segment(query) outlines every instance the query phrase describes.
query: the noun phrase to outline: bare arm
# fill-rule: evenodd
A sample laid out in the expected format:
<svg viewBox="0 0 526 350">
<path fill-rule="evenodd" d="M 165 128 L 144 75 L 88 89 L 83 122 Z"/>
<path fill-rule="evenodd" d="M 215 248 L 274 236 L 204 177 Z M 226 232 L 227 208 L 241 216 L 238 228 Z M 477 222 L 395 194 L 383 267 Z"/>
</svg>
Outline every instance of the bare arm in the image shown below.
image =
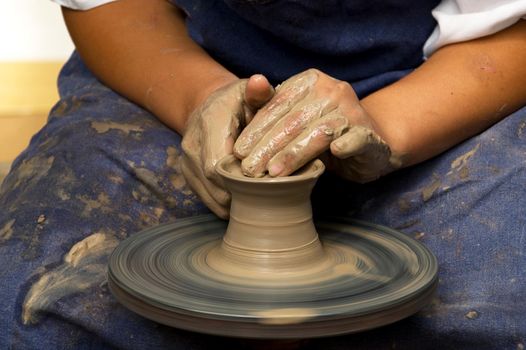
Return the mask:
<svg viewBox="0 0 526 350">
<path fill-rule="evenodd" d="M 232 146 L 243 125 L 250 119 L 255 111 L 272 97 L 274 90 L 265 77 L 257 74 L 247 79 L 240 79 L 216 62 L 188 36 L 182 12 L 164 0 L 121 0 L 86 11 L 63 10 L 65 21 L 78 51 L 86 64 L 102 82 L 125 97 L 149 110 L 163 122 L 184 136 L 182 142 L 184 156 L 181 164 L 182 170 L 188 184 L 211 210 L 221 217 L 228 217 L 229 195 L 223 188 L 214 170 L 215 164 L 225 156 L 232 153 Z"/>
<path fill-rule="evenodd" d="M 394 151 L 402 156 L 404 166 L 414 164 L 429 158 L 449 148 L 467 138 L 482 131 L 505 116 L 526 104 L 526 21 L 522 20 L 513 26 L 492 36 L 447 46 L 440 49 L 420 67 L 403 79 L 363 99 L 361 103 L 364 108 L 375 121 L 380 135 L 384 138 Z"/>
<path fill-rule="evenodd" d="M 63 8 L 63 13 L 67 27 L 80 55 L 88 66 L 101 81 L 127 98 L 149 110 L 166 124 L 182 134 L 188 117 L 193 110 L 202 103 L 211 92 L 237 79 L 234 75 L 217 63 L 187 35 L 184 18 L 180 11 L 164 0 L 121 0 L 87 11 L 75 11 Z"/>
</svg>

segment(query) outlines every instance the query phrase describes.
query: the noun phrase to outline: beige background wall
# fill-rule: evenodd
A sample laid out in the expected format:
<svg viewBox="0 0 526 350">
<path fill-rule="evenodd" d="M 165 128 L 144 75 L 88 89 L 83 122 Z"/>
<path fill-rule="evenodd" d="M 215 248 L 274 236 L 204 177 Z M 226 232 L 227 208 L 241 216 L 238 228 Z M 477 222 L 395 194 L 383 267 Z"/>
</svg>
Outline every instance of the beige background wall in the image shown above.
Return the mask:
<svg viewBox="0 0 526 350">
<path fill-rule="evenodd" d="M 0 162 L 0 179 L 14 157 L 26 147 L 31 136 L 40 129 L 45 122 L 48 111 L 58 98 L 56 88 L 56 77 L 61 66 L 73 49 L 72 45 L 63 22 L 59 6 L 48 0 L 2 0 L 0 4 Z"/>
<path fill-rule="evenodd" d="M 2 46 L 0 53 L 0 61 L 27 60 L 32 61 L 37 60 L 60 61 L 66 58 L 71 52 L 73 47 L 63 23 L 60 6 L 48 0 L 1 0 L 0 5 L 0 42 Z"/>
</svg>

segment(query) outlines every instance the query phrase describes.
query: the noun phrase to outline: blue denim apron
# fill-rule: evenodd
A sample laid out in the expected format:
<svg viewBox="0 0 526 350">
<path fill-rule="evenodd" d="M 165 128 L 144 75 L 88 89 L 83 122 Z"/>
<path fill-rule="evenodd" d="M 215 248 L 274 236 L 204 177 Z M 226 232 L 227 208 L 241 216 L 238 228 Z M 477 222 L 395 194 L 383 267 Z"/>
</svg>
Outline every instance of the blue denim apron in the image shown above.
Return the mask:
<svg viewBox="0 0 526 350">
<path fill-rule="evenodd" d="M 47 125 L 33 137 L 28 148 L 18 157 L 0 189 L 0 348 L 29 349 L 102 349 L 106 348 L 155 349 L 205 349 L 216 347 L 244 348 L 244 341 L 180 331 L 152 322 L 124 309 L 109 293 L 105 278 L 107 257 L 121 240 L 145 228 L 208 211 L 188 187 L 180 171 L 180 136 L 159 122 L 154 116 L 105 87 L 92 75 L 75 52 L 59 76 L 60 100 L 51 111 Z M 476 136 L 426 162 L 397 172 L 368 185 L 351 184 L 325 173 L 315 190 L 313 200 L 316 216 L 325 212 L 350 216 L 396 228 L 424 242 L 437 256 L 440 263 L 440 282 L 437 295 L 430 307 L 401 322 L 361 334 L 312 340 L 304 344 L 307 349 L 377 349 L 382 348 L 416 349 L 470 348 L 483 349 L 523 349 L 526 339 L 526 187 L 526 107 Z M 217 59 L 243 77 L 254 72 L 267 73 L 277 82 L 308 67 L 317 67 L 341 79 L 349 80 L 362 96 L 400 77 L 422 62 L 421 47 L 434 24 L 429 12 L 436 2 L 411 2 L 417 9 L 398 1 L 232 1 L 180 2 L 188 14 L 188 26 L 193 37 Z"/>
</svg>

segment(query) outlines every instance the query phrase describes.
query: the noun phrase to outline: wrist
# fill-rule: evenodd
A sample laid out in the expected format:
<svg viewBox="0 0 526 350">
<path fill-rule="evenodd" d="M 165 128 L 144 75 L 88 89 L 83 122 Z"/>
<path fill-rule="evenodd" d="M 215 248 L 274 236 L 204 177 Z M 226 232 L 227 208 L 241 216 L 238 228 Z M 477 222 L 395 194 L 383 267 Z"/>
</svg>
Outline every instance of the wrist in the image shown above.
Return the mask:
<svg viewBox="0 0 526 350">
<path fill-rule="evenodd" d="M 185 131 L 188 117 L 216 90 L 238 79 L 235 75 L 221 67 L 213 72 L 208 71 L 187 77 L 176 76 L 175 74 L 170 75 L 171 78 L 154 85 L 146 92 L 145 103 L 146 108 L 158 117 L 165 124 L 175 130 L 182 136 Z"/>
<path fill-rule="evenodd" d="M 392 156 L 392 160 L 396 168 L 402 168 L 412 164 L 413 152 L 411 148 L 410 135 L 410 129 L 403 119 L 397 118 L 395 113 L 392 113 L 392 103 L 396 103 L 390 97 L 387 101 L 384 95 L 384 91 L 381 90 L 368 96 L 360 101 L 362 107 L 371 120 L 374 130 L 389 146 Z M 389 97 L 389 92 L 386 96 Z"/>
<path fill-rule="evenodd" d="M 202 105 L 207 99 L 210 95 L 219 89 L 234 82 L 240 80 L 235 75 L 226 70 L 213 75 L 208 77 L 206 83 L 200 86 L 192 92 L 188 94 L 188 103 L 186 107 L 186 119 L 190 115 Z"/>
</svg>

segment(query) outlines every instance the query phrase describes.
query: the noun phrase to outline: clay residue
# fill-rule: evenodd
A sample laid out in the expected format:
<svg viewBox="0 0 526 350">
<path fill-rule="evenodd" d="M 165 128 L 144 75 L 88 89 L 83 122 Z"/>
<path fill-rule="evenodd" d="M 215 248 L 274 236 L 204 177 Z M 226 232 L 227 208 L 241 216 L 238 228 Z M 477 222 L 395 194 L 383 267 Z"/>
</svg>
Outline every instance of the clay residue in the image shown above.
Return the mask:
<svg viewBox="0 0 526 350">
<path fill-rule="evenodd" d="M 418 232 L 414 234 L 414 238 L 418 240 L 420 240 L 424 238 L 425 234 L 425 232 Z"/>
<path fill-rule="evenodd" d="M 469 170 L 467 166 L 463 166 L 458 172 L 458 175 L 460 179 L 464 180 L 468 178 L 469 176 Z"/>
<path fill-rule="evenodd" d="M 422 198 L 424 202 L 426 202 L 432 197 L 436 190 L 440 188 L 441 184 L 441 182 L 439 178 L 435 176 L 433 180 L 429 185 L 425 186 L 422 190 Z"/>
<path fill-rule="evenodd" d="M 44 157 L 37 156 L 29 159 L 25 160 L 19 165 L 14 173 L 16 181 L 13 187 L 17 187 L 24 182 L 33 181 L 31 182 L 36 182 L 43 178 L 47 175 L 53 164 L 54 160 L 54 156 Z"/>
<path fill-rule="evenodd" d="M 62 101 L 58 102 L 52 110 L 51 113 L 55 116 L 63 116 L 67 109 L 68 105 L 67 101 L 65 100 L 60 100 Z"/>
<path fill-rule="evenodd" d="M 154 172 L 149 169 L 142 167 L 136 167 L 132 166 L 134 174 L 141 182 L 151 190 L 159 194 L 163 192 L 160 187 L 159 184 L 159 180 L 157 176 Z"/>
<path fill-rule="evenodd" d="M 167 206 L 171 208 L 175 207 L 177 203 L 176 198 L 172 196 L 167 196 L 160 184 L 162 183 L 162 179 L 157 176 L 154 172 L 144 167 L 140 167 L 131 161 L 127 162 L 130 167 L 130 171 L 134 173 L 134 175 L 141 183 L 136 189 L 132 190 L 132 196 L 138 201 L 142 203 L 146 203 L 156 198 L 158 200 L 163 202 Z"/>
<path fill-rule="evenodd" d="M 131 132 L 141 132 L 145 130 L 142 127 L 137 125 L 126 123 L 119 123 L 108 121 L 92 121 L 90 126 L 98 132 L 102 134 L 107 132 L 110 130 L 119 130 L 127 134 Z"/>
<path fill-rule="evenodd" d="M 154 215 L 158 218 L 156 219 L 160 219 L 164 213 L 165 211 L 165 209 L 163 208 L 157 207 L 153 209 Z"/>
<path fill-rule="evenodd" d="M 523 138 L 522 137 L 524 133 L 525 128 L 526 130 L 526 121 L 522 121 L 519 125 L 518 129 L 517 130 L 517 135 L 519 138 Z"/>
<path fill-rule="evenodd" d="M 170 175 L 170 182 L 171 182 L 173 187 L 177 190 L 179 190 L 183 189 L 186 185 L 186 181 L 182 175 L 183 174 L 174 174 Z"/>
<path fill-rule="evenodd" d="M 195 204 L 195 202 L 191 200 L 187 199 L 186 198 L 183 202 L 183 206 L 188 207 L 193 207 Z"/>
<path fill-rule="evenodd" d="M 177 148 L 171 146 L 167 148 L 166 153 L 167 153 L 166 164 L 169 168 L 173 169 L 174 171 L 169 177 L 173 187 L 177 190 L 181 190 L 185 188 L 187 183 L 183 175 L 181 167 L 182 163 L 181 155 Z"/>
<path fill-rule="evenodd" d="M 121 213 L 118 213 L 117 215 L 119 218 L 120 219 L 124 221 L 132 221 L 133 219 L 129 215 Z"/>
<path fill-rule="evenodd" d="M 122 184 L 124 183 L 124 179 L 122 177 L 115 175 L 110 175 L 112 176 L 108 176 L 108 180 L 116 184 Z"/>
<path fill-rule="evenodd" d="M 467 163 L 474 155 L 478 150 L 480 146 L 480 143 L 473 148 L 469 151 L 458 157 L 451 163 L 451 171 L 447 174 L 450 175 L 454 170 L 459 171 L 463 168 L 467 166 Z"/>
<path fill-rule="evenodd" d="M 0 242 L 4 242 L 10 239 L 14 231 L 13 230 L 13 226 L 16 220 L 14 219 L 13 219 L 9 221 L 0 229 Z"/>
<path fill-rule="evenodd" d="M 105 280 L 106 276 L 106 259 L 118 243 L 118 240 L 110 234 L 99 232 L 91 235 L 75 244 L 65 256 L 62 264 L 43 274 L 32 286 L 24 300 L 21 319 L 24 324 L 29 324 L 38 322 L 38 317 L 39 313 L 45 311 L 51 305 L 64 298 L 84 291 L 94 286 L 102 284 Z"/>
<path fill-rule="evenodd" d="M 81 216 L 86 217 L 90 216 L 92 211 L 96 209 L 106 213 L 111 211 L 110 203 L 110 199 L 108 195 L 104 193 L 100 193 L 96 199 L 92 199 L 86 196 L 77 196 L 78 199 L 85 204 L 85 208 L 81 214 Z"/>
<path fill-rule="evenodd" d="M 75 187 L 78 181 L 73 170 L 69 167 L 64 167 L 59 171 L 61 172 L 60 177 L 60 185 L 56 190 L 55 194 L 60 200 L 65 201 L 71 199 L 71 194 L 66 189 Z"/>
<path fill-rule="evenodd" d="M 397 202 L 399 208 L 402 213 L 404 213 L 408 211 L 411 207 L 410 203 L 407 199 L 403 198 L 399 198 Z"/>
<path fill-rule="evenodd" d="M 465 314 L 465 317 L 471 320 L 477 319 L 479 317 L 479 313 L 477 311 L 473 310 L 469 311 Z"/>
<path fill-rule="evenodd" d="M 307 308 L 282 308 L 280 309 L 272 309 L 261 311 L 254 313 L 254 316 L 261 317 L 258 321 L 262 324 L 275 325 L 279 325 L 296 324 L 301 323 L 317 315 L 313 309 Z"/>
<path fill-rule="evenodd" d="M 146 203 L 151 199 L 150 194 L 150 193 L 147 188 L 143 185 L 139 185 L 137 189 L 136 190 L 132 190 L 132 195 L 135 200 L 141 203 Z"/>
<path fill-rule="evenodd" d="M 412 220 L 410 220 L 406 222 L 404 222 L 394 227 L 394 228 L 398 230 L 405 229 L 409 228 L 420 223 L 420 220 L 416 219 Z"/>
<path fill-rule="evenodd" d="M 441 239 L 446 241 L 449 242 L 453 241 L 454 237 L 455 239 L 455 234 L 453 230 L 454 229 L 449 229 L 444 233 L 440 235 Z"/>
<path fill-rule="evenodd" d="M 56 194 L 58 198 L 62 200 L 63 201 L 69 200 L 71 199 L 71 195 L 65 191 L 65 190 L 61 188 L 62 189 L 58 189 Z"/>
<path fill-rule="evenodd" d="M 92 253 L 97 250 L 101 248 L 101 244 L 106 240 L 106 236 L 101 233 L 96 233 L 90 236 L 89 236 L 81 241 L 76 243 L 64 257 L 64 261 L 74 267 L 76 267 L 81 260 L 88 254 Z"/>
<path fill-rule="evenodd" d="M 45 223 L 47 219 L 45 215 L 44 214 L 40 214 L 37 219 L 37 224 L 41 225 Z"/>
<path fill-rule="evenodd" d="M 61 100 L 54 108 L 51 112 L 51 117 L 61 117 L 67 114 L 71 114 L 78 110 L 78 109 L 82 107 L 83 103 L 88 99 L 94 96 L 91 92 L 78 97 L 79 96 L 73 96 L 69 99 Z"/>
</svg>

